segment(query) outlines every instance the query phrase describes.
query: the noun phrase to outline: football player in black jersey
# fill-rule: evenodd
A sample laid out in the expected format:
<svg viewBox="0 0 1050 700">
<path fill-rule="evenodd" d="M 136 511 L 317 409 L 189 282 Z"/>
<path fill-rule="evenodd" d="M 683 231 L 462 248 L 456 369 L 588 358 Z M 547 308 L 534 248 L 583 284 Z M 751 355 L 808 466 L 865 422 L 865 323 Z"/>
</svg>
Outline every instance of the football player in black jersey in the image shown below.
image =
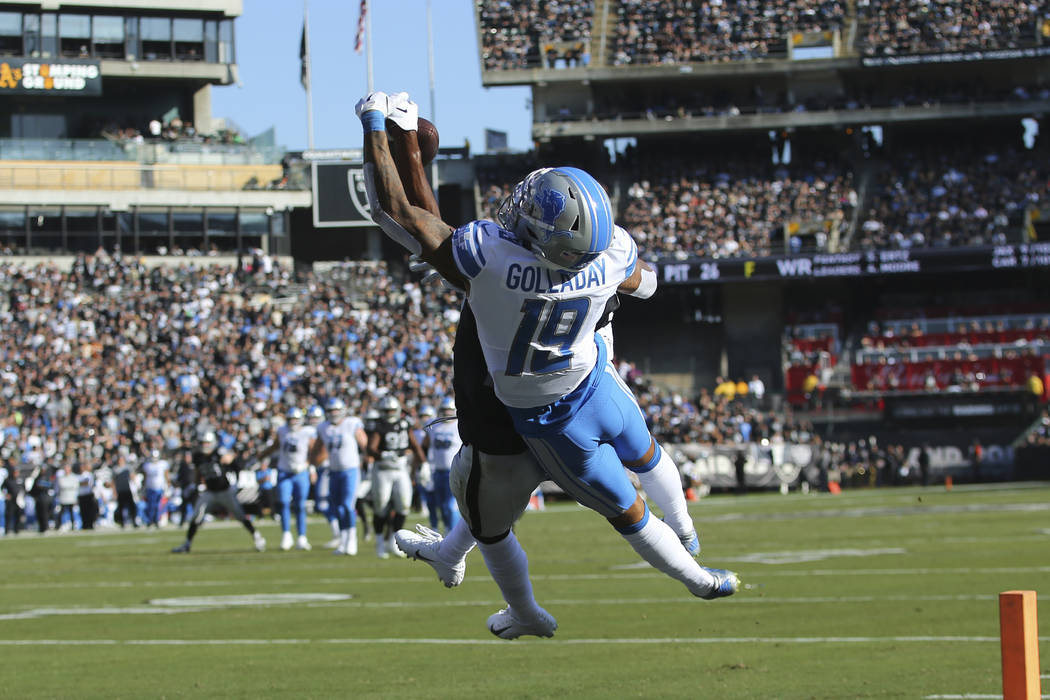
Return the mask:
<svg viewBox="0 0 1050 700">
<path fill-rule="evenodd" d="M 425 456 L 413 433 L 411 422 L 403 416 L 400 402 L 395 396 L 389 395 L 381 400 L 379 405 L 380 415 L 369 438 L 368 453 L 373 459 L 371 471 L 373 508 L 374 512 L 373 523 L 377 541 L 376 546 L 378 558 L 388 558 L 390 554 L 404 556 L 395 546 L 393 534 L 403 526 L 411 504 L 413 476 L 425 460 Z M 381 536 L 389 520 L 390 533 L 388 537 Z"/>
<path fill-rule="evenodd" d="M 227 473 L 237 471 L 235 456 L 232 452 L 218 449 L 216 433 L 209 431 L 202 436 L 200 449 L 192 454 L 192 460 L 196 474 L 197 485 L 204 484 L 205 490 L 198 495 L 194 516 L 189 526 L 185 542 L 171 551 L 175 553 L 190 553 L 193 539 L 208 512 L 217 506 L 222 507 L 231 516 L 242 523 L 251 535 L 256 550 L 260 552 L 265 550 L 265 540 L 245 514 L 236 496 L 237 490 L 230 482 Z"/>
</svg>

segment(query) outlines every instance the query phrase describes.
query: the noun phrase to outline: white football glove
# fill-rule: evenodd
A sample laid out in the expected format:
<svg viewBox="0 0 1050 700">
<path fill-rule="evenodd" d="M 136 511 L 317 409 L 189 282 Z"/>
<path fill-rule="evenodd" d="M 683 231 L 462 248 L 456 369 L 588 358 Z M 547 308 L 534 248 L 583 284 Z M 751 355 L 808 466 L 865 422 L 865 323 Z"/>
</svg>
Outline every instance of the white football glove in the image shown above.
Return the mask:
<svg viewBox="0 0 1050 700">
<path fill-rule="evenodd" d="M 388 97 L 388 104 L 389 108 L 386 114 L 388 118 L 404 131 L 415 131 L 418 127 L 418 105 L 411 100 L 407 92 L 401 92 Z"/>
<path fill-rule="evenodd" d="M 355 113 L 360 119 L 365 112 L 376 110 L 380 112 L 385 116 L 388 115 L 390 107 L 390 98 L 386 93 L 379 91 L 374 91 L 358 101 L 355 107 Z"/>
<path fill-rule="evenodd" d="M 433 489 L 432 469 L 430 463 L 425 461 L 420 466 L 417 472 L 416 479 L 418 486 L 424 490 L 429 491 Z"/>
<path fill-rule="evenodd" d="M 425 283 L 436 282 L 440 283 L 443 287 L 452 291 L 463 292 L 463 289 L 450 282 L 428 263 L 414 255 L 409 258 L 409 266 L 411 271 L 423 275 L 422 282 Z"/>
</svg>

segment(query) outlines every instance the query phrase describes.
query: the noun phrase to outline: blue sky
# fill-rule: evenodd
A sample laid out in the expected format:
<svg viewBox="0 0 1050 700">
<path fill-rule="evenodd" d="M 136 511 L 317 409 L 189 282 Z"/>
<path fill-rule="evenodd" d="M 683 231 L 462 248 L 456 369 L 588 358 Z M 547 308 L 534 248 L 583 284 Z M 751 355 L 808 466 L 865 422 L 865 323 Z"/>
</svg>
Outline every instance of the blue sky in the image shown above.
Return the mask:
<svg viewBox="0 0 1050 700">
<path fill-rule="evenodd" d="M 303 0 L 244 0 L 243 15 L 236 20 L 236 47 L 240 84 L 212 89 L 212 116 L 231 119 L 250 137 L 275 126 L 277 143 L 295 151 L 307 148 L 306 97 L 300 82 L 299 47 L 303 15 Z M 442 145 L 461 146 L 468 139 L 473 153 L 483 151 L 485 128 L 507 131 L 512 150 L 531 149 L 529 91 L 526 87 L 482 88 L 472 0 L 432 0 L 436 117 Z M 366 53 L 353 52 L 359 5 L 359 0 L 309 0 L 315 148 L 351 148 L 362 146 L 362 131 L 352 110 L 367 88 Z M 371 0 L 375 89 L 390 92 L 406 90 L 420 106 L 421 116 L 431 117 L 428 75 L 426 19 L 427 0 Z"/>
</svg>

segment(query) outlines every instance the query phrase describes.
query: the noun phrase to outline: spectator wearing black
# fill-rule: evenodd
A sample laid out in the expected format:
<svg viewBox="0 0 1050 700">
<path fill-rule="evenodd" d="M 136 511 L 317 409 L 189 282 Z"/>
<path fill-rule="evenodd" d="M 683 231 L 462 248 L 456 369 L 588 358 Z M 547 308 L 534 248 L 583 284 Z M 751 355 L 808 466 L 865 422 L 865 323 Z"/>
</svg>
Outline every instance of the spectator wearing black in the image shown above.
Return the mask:
<svg viewBox="0 0 1050 700">
<path fill-rule="evenodd" d="M 747 488 L 745 478 L 745 473 L 746 457 L 743 450 L 738 450 L 735 455 L 734 462 L 736 481 L 736 491 L 738 495 L 743 495 L 747 493 Z"/>
<path fill-rule="evenodd" d="M 930 483 L 930 463 L 929 446 L 924 444 L 920 449 L 918 460 L 921 481 L 923 486 L 928 486 Z"/>
<path fill-rule="evenodd" d="M 121 455 L 116 466 L 112 469 L 112 484 L 116 497 L 116 508 L 114 514 L 114 521 L 123 529 L 129 524 L 138 529 L 137 512 L 137 507 L 132 471 L 125 457 Z"/>
<path fill-rule="evenodd" d="M 21 531 L 23 523 L 22 519 L 24 511 L 25 499 L 24 479 L 21 475 L 17 465 L 10 461 L 6 466 L 8 474 L 2 485 L 3 492 L 6 503 L 5 516 L 5 535 L 16 534 Z"/>
<path fill-rule="evenodd" d="M 93 530 L 98 513 L 98 504 L 94 493 L 95 477 L 92 467 L 88 464 L 81 464 L 79 476 L 78 506 L 82 523 L 82 530 Z"/>
<path fill-rule="evenodd" d="M 37 526 L 39 532 L 44 533 L 49 529 L 53 506 L 54 482 L 51 469 L 42 465 L 35 470 L 29 494 L 34 500 Z"/>
</svg>

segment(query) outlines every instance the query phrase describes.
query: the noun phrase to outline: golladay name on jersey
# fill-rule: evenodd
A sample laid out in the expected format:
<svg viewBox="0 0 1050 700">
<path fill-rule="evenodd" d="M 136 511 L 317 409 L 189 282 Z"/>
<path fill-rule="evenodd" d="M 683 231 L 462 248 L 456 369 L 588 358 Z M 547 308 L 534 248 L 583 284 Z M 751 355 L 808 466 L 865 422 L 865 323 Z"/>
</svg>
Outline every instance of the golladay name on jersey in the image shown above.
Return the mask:
<svg viewBox="0 0 1050 700">
<path fill-rule="evenodd" d="M 508 265 L 505 283 L 507 289 L 541 294 L 569 292 L 602 287 L 606 284 L 606 262 L 604 258 L 598 258 L 582 270 L 578 272 L 556 269 L 543 265 L 523 265 L 513 262 Z"/>
</svg>

